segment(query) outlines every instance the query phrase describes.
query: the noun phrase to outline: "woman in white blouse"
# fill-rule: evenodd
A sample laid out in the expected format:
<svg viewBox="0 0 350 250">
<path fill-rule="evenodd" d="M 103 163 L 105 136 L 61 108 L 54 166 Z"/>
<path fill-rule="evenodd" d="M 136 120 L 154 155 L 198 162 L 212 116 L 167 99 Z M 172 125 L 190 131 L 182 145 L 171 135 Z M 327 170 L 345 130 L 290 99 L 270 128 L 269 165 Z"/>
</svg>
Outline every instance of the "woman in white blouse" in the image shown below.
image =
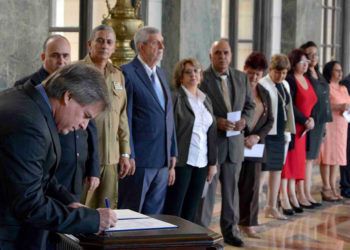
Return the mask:
<svg viewBox="0 0 350 250">
<path fill-rule="evenodd" d="M 268 192 L 267 205 L 264 210 L 266 217 L 272 217 L 278 219 L 288 219 L 277 210 L 277 201 L 281 178 L 281 173 L 285 160 L 288 148 L 289 142 L 291 138 L 291 133 L 295 133 L 295 126 L 292 99 L 290 95 L 289 84 L 284 80 L 290 67 L 290 63 L 288 57 L 282 54 L 272 56 L 269 69 L 269 74 L 260 80 L 259 83 L 269 92 L 271 100 L 272 111 L 274 119 L 273 127 L 265 138 L 266 161 L 262 166 L 262 171 L 269 171 Z"/>
<path fill-rule="evenodd" d="M 169 187 L 167 193 L 164 210 L 164 214 L 176 215 L 181 217 L 190 221 L 194 221 L 196 211 L 199 205 L 203 190 L 206 181 L 210 182 L 217 171 L 216 166 L 217 157 L 216 134 L 216 124 L 210 99 L 197 88 L 201 80 L 201 67 L 198 61 L 192 58 L 182 59 L 176 66 L 174 73 L 174 81 L 177 91 L 174 97 L 174 117 L 178 150 L 177 164 L 175 169 L 176 177 L 175 185 Z"/>
</svg>

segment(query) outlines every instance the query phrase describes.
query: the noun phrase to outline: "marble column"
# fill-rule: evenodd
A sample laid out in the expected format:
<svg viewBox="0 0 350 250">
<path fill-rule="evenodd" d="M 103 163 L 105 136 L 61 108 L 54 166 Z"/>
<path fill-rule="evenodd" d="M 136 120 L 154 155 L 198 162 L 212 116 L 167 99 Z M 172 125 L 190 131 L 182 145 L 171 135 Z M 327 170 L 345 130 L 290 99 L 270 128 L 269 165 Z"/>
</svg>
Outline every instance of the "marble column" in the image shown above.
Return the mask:
<svg viewBox="0 0 350 250">
<path fill-rule="evenodd" d="M 37 70 L 41 66 L 40 54 L 42 50 L 42 44 L 48 33 L 48 27 L 49 5 L 47 0 L 38 0 L 34 1 L 30 0 L 12 1 L 4 0 L 0 0 L 0 31 L 1 37 L 0 56 L 0 90 L 12 86 L 16 80 Z"/>
<path fill-rule="evenodd" d="M 281 41 L 281 53 L 289 53 L 293 49 L 308 41 L 312 40 L 317 44 L 319 44 L 321 40 L 321 35 L 322 5 L 322 1 L 316 0 L 282 0 L 282 18 Z"/>
<path fill-rule="evenodd" d="M 171 78 L 174 67 L 178 60 L 188 57 L 193 57 L 199 60 L 205 69 L 210 65 L 209 54 L 209 50 L 212 42 L 220 38 L 221 3 L 221 1 L 215 0 L 167 0 L 165 5 L 163 3 L 163 20 L 162 31 L 165 42 L 165 52 L 162 62 L 162 66 L 167 73 L 169 80 Z"/>
</svg>

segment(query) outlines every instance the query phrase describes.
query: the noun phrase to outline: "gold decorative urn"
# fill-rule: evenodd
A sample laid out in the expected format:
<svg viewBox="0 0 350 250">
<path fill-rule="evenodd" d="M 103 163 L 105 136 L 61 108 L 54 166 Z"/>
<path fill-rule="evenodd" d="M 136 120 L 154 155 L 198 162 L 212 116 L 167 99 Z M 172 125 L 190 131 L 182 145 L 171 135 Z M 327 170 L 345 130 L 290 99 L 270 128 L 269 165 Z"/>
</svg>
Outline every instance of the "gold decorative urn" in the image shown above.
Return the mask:
<svg viewBox="0 0 350 250">
<path fill-rule="evenodd" d="M 115 66 L 119 66 L 123 64 L 127 63 L 133 59 L 135 55 L 135 53 L 131 47 L 130 43 L 133 37 L 137 30 L 143 27 L 143 21 L 139 17 L 139 11 L 141 4 L 141 0 L 137 0 L 134 8 L 129 0 L 117 0 L 115 6 L 112 8 L 110 7 L 109 0 L 106 0 L 107 7 L 109 12 L 102 22 L 104 24 L 111 26 L 114 30 L 116 34 L 116 49 L 111 58 L 112 61 Z"/>
</svg>

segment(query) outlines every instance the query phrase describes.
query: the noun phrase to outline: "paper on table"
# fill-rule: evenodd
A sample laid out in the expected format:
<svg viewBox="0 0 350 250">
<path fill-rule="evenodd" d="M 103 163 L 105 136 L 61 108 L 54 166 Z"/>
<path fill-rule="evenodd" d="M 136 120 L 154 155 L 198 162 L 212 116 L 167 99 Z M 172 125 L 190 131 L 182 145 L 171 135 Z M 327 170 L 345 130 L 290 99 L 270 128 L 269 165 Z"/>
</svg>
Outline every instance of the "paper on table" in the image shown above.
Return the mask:
<svg viewBox="0 0 350 250">
<path fill-rule="evenodd" d="M 343 116 L 349 124 L 350 122 L 350 111 L 349 110 L 345 110 L 342 115 L 343 115 Z"/>
<path fill-rule="evenodd" d="M 227 120 L 232 121 L 230 122 L 235 122 L 240 120 L 241 118 L 241 111 L 237 111 L 233 112 L 228 112 L 227 115 Z M 235 136 L 240 134 L 240 131 L 239 131 L 229 130 L 231 131 L 226 131 L 226 137 L 228 137 Z"/>
<path fill-rule="evenodd" d="M 149 217 L 148 218 L 138 219 L 132 219 L 118 220 L 115 227 L 112 227 L 104 231 L 108 232 L 119 231 L 142 230 L 159 229 L 164 229 L 177 228 L 178 226 L 153 218 Z"/>
<path fill-rule="evenodd" d="M 244 157 L 249 157 L 262 158 L 263 156 L 264 149 L 265 145 L 263 144 L 256 144 L 250 149 L 246 147 L 244 149 Z"/>
<path fill-rule="evenodd" d="M 201 198 L 204 198 L 206 195 L 207 194 L 210 183 L 207 181 L 206 181 L 204 186 Z"/>
<path fill-rule="evenodd" d="M 118 220 L 133 219 L 148 218 L 148 216 L 134 211 L 129 209 L 115 209 L 117 210 L 113 210 L 116 212 Z"/>
</svg>

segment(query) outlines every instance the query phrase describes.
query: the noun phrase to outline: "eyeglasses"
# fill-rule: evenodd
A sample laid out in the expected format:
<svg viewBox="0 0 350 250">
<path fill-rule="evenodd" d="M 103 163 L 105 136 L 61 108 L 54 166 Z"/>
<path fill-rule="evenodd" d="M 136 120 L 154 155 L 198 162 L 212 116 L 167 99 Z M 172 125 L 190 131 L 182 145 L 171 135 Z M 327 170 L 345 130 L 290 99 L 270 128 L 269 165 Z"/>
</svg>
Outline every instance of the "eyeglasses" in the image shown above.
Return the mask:
<svg viewBox="0 0 350 250">
<path fill-rule="evenodd" d="M 194 69 L 192 70 L 185 70 L 183 73 L 187 75 L 191 75 L 192 73 L 197 74 L 201 72 L 201 69 Z"/>
<path fill-rule="evenodd" d="M 153 40 L 151 41 L 145 41 L 144 44 L 149 44 L 150 46 L 155 48 L 156 47 L 162 47 L 164 46 L 164 42 L 163 41 Z"/>
<path fill-rule="evenodd" d="M 308 56 L 307 57 L 311 59 L 312 58 L 316 58 L 320 56 L 316 53 L 310 53 L 306 55 Z"/>
<path fill-rule="evenodd" d="M 297 63 L 299 64 L 303 64 L 303 65 L 311 63 L 310 62 L 310 60 L 302 60 Z"/>
</svg>

